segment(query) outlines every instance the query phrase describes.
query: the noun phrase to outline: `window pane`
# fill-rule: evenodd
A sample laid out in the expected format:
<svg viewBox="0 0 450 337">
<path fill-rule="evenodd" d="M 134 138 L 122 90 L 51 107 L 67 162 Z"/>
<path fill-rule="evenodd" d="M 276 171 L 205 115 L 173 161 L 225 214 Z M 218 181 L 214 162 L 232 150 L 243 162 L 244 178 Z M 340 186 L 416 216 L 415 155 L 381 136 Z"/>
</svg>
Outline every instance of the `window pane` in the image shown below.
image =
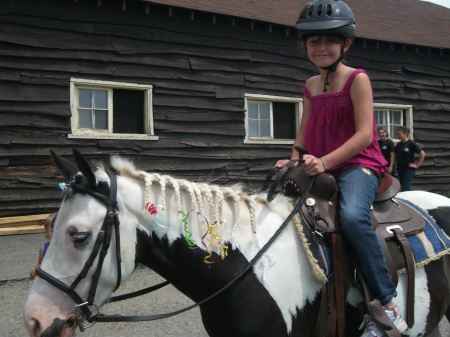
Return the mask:
<svg viewBox="0 0 450 337">
<path fill-rule="evenodd" d="M 394 110 L 396 111 L 391 111 L 391 124 L 401 125 L 402 123 L 402 112 L 400 111 Z"/>
<path fill-rule="evenodd" d="M 79 89 L 79 107 L 82 108 L 91 108 L 92 106 L 92 90 L 90 89 Z"/>
<path fill-rule="evenodd" d="M 94 91 L 95 99 L 95 106 L 93 106 L 97 109 L 107 109 L 107 105 L 108 93 L 106 90 L 96 90 Z"/>
<path fill-rule="evenodd" d="M 79 121 L 79 128 L 88 129 L 92 129 L 92 114 L 91 110 L 87 109 L 78 109 Z"/>
<path fill-rule="evenodd" d="M 273 119 L 274 139 L 295 139 L 296 135 L 295 114 L 295 103 L 273 102 Z"/>
<path fill-rule="evenodd" d="M 257 137 L 259 136 L 258 123 L 259 125 L 258 120 L 250 120 L 248 121 L 249 129 L 249 137 Z"/>
<path fill-rule="evenodd" d="M 144 117 L 145 113 L 144 104 L 145 96 L 145 92 L 141 90 L 113 89 L 113 132 L 116 133 L 145 134 L 145 121 Z"/>
<path fill-rule="evenodd" d="M 253 119 L 258 119 L 258 104 L 253 102 L 248 102 L 248 118 Z"/>
<path fill-rule="evenodd" d="M 378 126 L 387 125 L 386 116 L 386 111 L 379 110 L 375 110 L 375 117 L 377 128 Z"/>
<path fill-rule="evenodd" d="M 108 112 L 104 110 L 95 110 L 95 129 L 108 130 Z"/>
<path fill-rule="evenodd" d="M 260 137 L 270 137 L 270 120 L 260 120 Z"/>
<path fill-rule="evenodd" d="M 259 118 L 261 119 L 265 119 L 269 120 L 270 118 L 270 103 L 259 103 L 260 114 Z"/>
</svg>

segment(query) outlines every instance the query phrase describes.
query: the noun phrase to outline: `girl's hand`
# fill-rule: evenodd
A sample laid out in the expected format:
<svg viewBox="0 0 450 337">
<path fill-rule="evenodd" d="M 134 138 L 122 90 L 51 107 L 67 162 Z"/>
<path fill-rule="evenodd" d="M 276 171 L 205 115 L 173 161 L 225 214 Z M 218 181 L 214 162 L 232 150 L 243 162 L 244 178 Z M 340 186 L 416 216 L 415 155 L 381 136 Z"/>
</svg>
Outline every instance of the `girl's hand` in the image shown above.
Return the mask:
<svg viewBox="0 0 450 337">
<path fill-rule="evenodd" d="M 283 160 L 278 160 L 275 165 L 276 168 L 281 168 L 285 166 L 289 161 L 290 160 L 287 159 Z"/>
<path fill-rule="evenodd" d="M 324 172 L 325 170 L 323 162 L 318 158 L 311 155 L 304 155 L 303 158 L 305 161 L 302 165 L 303 168 L 305 172 L 308 176 L 314 176 Z"/>
</svg>

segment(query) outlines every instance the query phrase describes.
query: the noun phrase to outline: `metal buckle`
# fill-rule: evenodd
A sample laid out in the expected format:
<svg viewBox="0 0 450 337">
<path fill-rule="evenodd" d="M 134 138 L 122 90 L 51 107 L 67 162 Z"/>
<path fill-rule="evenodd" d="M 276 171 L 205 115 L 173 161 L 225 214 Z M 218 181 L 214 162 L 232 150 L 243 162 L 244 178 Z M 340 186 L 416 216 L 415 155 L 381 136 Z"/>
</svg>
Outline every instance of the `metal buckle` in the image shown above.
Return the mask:
<svg viewBox="0 0 450 337">
<path fill-rule="evenodd" d="M 99 311 L 99 308 L 95 305 L 90 306 L 96 310 L 90 310 L 92 314 L 89 318 L 85 318 L 82 312 L 81 307 L 84 306 L 88 306 L 88 302 L 85 302 L 80 304 L 75 305 L 75 313 L 76 319 L 79 323 L 78 325 L 80 329 L 81 332 L 84 332 L 87 328 L 91 327 L 96 324 L 96 320 L 86 325 L 82 324 L 84 320 L 85 321 L 89 322 L 89 319 L 93 318 L 93 317 L 98 315 Z"/>
<path fill-rule="evenodd" d="M 391 201 L 396 208 L 399 209 L 400 209 L 400 205 L 398 201 L 396 199 L 392 198 Z"/>
<path fill-rule="evenodd" d="M 390 225 L 392 226 L 387 226 L 386 229 L 387 232 L 391 234 L 396 234 L 391 230 L 394 229 L 398 229 L 403 230 L 401 226 L 397 225 Z"/>
</svg>

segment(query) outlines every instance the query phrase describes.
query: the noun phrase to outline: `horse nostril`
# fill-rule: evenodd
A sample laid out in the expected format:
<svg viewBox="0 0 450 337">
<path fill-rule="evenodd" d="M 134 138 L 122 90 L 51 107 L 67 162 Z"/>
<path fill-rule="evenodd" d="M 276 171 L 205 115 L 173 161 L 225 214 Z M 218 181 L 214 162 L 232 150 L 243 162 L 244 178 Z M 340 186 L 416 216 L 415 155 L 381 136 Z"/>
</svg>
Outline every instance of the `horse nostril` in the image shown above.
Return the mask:
<svg viewBox="0 0 450 337">
<path fill-rule="evenodd" d="M 30 322 L 29 323 L 30 328 L 29 330 L 33 337 L 39 337 L 40 335 L 41 326 L 38 320 L 31 318 Z"/>
</svg>

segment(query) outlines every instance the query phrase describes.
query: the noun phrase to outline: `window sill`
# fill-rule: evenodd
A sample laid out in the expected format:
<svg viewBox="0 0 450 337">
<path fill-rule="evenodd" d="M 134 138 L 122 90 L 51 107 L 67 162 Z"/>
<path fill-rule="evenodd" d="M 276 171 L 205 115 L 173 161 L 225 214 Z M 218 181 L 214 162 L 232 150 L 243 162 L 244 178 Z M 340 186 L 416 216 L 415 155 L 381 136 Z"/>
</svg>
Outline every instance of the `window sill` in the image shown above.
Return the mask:
<svg viewBox="0 0 450 337">
<path fill-rule="evenodd" d="M 263 139 L 259 140 L 255 139 L 245 139 L 244 142 L 244 144 L 267 144 L 286 145 L 290 145 L 294 144 L 294 140 L 285 140 L 267 139 Z"/>
<path fill-rule="evenodd" d="M 105 140 L 109 139 L 114 140 L 148 140 L 155 141 L 159 140 L 159 137 L 157 136 L 138 134 L 107 134 L 103 135 L 99 134 L 68 134 L 68 138 L 75 139 L 101 139 Z"/>
</svg>

